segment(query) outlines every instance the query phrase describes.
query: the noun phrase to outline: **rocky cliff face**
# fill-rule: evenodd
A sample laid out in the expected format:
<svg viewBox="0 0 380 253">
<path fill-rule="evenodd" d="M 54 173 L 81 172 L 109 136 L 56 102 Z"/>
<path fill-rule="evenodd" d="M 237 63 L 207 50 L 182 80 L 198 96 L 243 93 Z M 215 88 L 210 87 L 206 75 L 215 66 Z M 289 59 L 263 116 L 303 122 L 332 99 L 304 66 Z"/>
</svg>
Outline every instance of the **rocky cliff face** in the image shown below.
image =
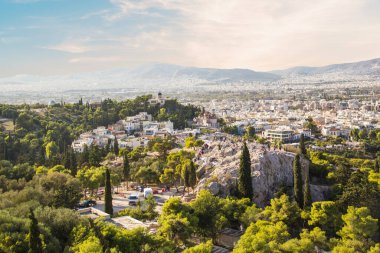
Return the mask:
<svg viewBox="0 0 380 253">
<path fill-rule="evenodd" d="M 284 190 L 292 190 L 293 184 L 293 166 L 294 154 L 278 150 L 268 150 L 266 146 L 249 142 L 248 146 L 251 156 L 252 182 L 254 193 L 254 202 L 261 207 L 267 205 L 277 192 Z M 208 189 L 215 195 L 228 196 L 236 189 L 239 168 L 241 149 L 241 145 L 228 140 L 226 141 L 218 141 L 210 143 L 209 147 L 198 159 L 200 180 L 195 190 Z M 315 201 L 324 200 L 328 189 L 314 185 L 311 186 L 312 198 Z M 301 162 L 303 170 L 302 174 L 305 175 L 308 169 L 309 161 L 301 158 Z"/>
</svg>

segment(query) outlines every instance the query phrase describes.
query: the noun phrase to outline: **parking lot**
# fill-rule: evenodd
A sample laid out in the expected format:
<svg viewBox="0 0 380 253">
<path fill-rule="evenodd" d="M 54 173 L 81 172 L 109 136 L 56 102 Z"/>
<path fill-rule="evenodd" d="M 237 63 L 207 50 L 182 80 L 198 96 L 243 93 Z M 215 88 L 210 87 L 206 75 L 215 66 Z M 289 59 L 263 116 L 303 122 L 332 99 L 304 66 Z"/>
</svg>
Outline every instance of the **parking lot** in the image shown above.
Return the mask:
<svg viewBox="0 0 380 253">
<path fill-rule="evenodd" d="M 113 202 L 112 200 L 114 213 L 116 213 L 126 208 L 135 208 L 135 206 L 130 206 L 128 202 L 128 198 L 130 194 L 138 191 L 129 190 L 127 191 L 120 188 L 118 192 L 118 193 L 113 194 Z M 156 211 L 159 213 L 163 212 L 162 211 L 162 206 L 165 202 L 166 200 L 172 196 L 176 195 L 175 190 L 172 192 L 165 192 L 157 194 L 154 194 L 154 197 L 157 203 Z M 96 198 L 96 204 L 94 208 L 104 211 L 104 197 L 102 196 L 100 200 Z M 139 191 L 139 199 L 143 204 L 144 200 L 143 193 Z"/>
</svg>

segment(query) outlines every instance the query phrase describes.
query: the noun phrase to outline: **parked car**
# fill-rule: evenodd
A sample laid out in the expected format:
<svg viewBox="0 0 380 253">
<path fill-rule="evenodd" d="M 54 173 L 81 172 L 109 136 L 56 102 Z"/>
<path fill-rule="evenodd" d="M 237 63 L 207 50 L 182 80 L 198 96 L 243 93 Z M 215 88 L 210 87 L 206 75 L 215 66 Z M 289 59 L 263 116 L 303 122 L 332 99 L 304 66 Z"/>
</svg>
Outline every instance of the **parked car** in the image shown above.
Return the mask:
<svg viewBox="0 0 380 253">
<path fill-rule="evenodd" d="M 77 205 L 77 208 L 86 208 L 91 207 L 96 205 L 96 201 L 94 200 L 85 200 L 81 202 Z"/>
<path fill-rule="evenodd" d="M 143 195 L 145 199 L 146 198 L 151 195 L 153 195 L 153 191 L 152 188 L 146 188 L 145 187 Z"/>
<path fill-rule="evenodd" d="M 131 205 L 137 205 L 137 203 L 139 200 L 139 192 L 133 192 L 133 194 L 132 192 L 128 198 L 128 204 Z"/>
</svg>

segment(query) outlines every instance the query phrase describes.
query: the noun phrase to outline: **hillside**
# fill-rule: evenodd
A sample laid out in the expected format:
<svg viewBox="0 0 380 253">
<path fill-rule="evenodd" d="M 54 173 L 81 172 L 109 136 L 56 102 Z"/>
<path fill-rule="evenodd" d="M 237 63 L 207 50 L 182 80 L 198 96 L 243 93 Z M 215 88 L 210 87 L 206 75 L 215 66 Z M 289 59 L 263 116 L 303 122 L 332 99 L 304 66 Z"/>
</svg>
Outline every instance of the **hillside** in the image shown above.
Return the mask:
<svg viewBox="0 0 380 253">
<path fill-rule="evenodd" d="M 283 70 L 279 70 L 271 71 L 271 73 L 279 75 L 283 77 L 287 76 L 300 75 L 307 75 L 328 74 L 332 74 L 337 73 L 335 74 L 358 75 L 380 75 L 380 58 L 375 59 L 364 61 L 349 63 L 335 64 L 319 67 L 314 67 L 300 66 L 287 69 Z"/>
</svg>

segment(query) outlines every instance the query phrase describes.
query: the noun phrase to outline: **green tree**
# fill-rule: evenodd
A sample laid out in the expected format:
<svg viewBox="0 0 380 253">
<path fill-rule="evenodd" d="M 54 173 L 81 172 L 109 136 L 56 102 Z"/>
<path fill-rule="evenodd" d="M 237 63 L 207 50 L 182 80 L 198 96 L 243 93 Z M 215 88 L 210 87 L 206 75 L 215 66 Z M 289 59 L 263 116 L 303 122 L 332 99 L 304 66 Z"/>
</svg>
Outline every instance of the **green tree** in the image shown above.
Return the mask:
<svg viewBox="0 0 380 253">
<path fill-rule="evenodd" d="M 305 228 L 300 235 L 300 238 L 294 238 L 289 240 L 282 245 L 281 246 L 281 251 L 288 253 L 307 253 L 324 252 L 328 251 L 329 247 L 328 241 L 324 231 L 317 227 L 310 231 Z"/>
<path fill-rule="evenodd" d="M 45 154 L 46 152 L 46 157 L 49 159 L 51 159 L 59 153 L 59 148 L 55 142 L 53 141 L 49 142 L 46 146 L 46 149 Z"/>
<path fill-rule="evenodd" d="M 363 128 L 359 133 L 359 138 L 362 140 L 366 139 L 368 136 L 368 132 L 367 128 Z"/>
<path fill-rule="evenodd" d="M 283 194 L 280 198 L 275 198 L 270 200 L 270 205 L 265 208 L 255 219 L 261 219 L 268 220 L 273 222 L 277 222 L 281 221 L 285 223 L 289 228 L 289 230 L 293 236 L 294 235 L 298 234 L 301 223 L 301 210 L 298 206 L 296 202 L 290 202 L 288 195 Z"/>
<path fill-rule="evenodd" d="M 306 156 L 307 155 L 307 151 L 305 145 L 304 134 L 301 134 L 300 137 L 300 144 L 299 142 L 300 148 L 300 152 L 301 154 Z"/>
<path fill-rule="evenodd" d="M 347 214 L 343 215 L 342 218 L 345 224 L 338 234 L 341 238 L 337 243 L 333 250 L 334 253 L 343 252 L 367 252 L 370 248 L 370 247 L 376 245 L 372 239 L 378 229 L 378 220 L 373 218 L 370 214 L 370 210 L 365 207 L 357 208 L 350 206 L 347 210 Z"/>
<path fill-rule="evenodd" d="M 323 201 L 319 202 L 313 202 L 310 213 L 310 219 L 307 223 L 312 226 L 319 227 L 326 232 L 329 237 L 335 236 L 337 231 L 342 227 L 342 221 L 341 217 L 342 213 L 340 212 L 336 203 L 332 201 Z"/>
<path fill-rule="evenodd" d="M 310 206 L 312 203 L 310 187 L 309 179 L 309 175 L 306 175 L 305 178 L 305 180 L 303 188 L 303 207 L 306 208 L 310 207 Z"/>
<path fill-rule="evenodd" d="M 348 206 L 363 207 L 367 207 L 371 212 L 373 217 L 380 218 L 380 202 L 378 201 L 380 198 L 380 188 L 376 182 L 370 182 L 368 179 L 368 172 L 358 170 L 352 173 L 347 183 L 344 187 L 341 196 L 340 195 L 337 201 L 341 209 L 341 210 L 345 210 Z"/>
<path fill-rule="evenodd" d="M 189 159 L 187 162 L 182 165 L 182 168 L 181 175 L 184 185 L 184 193 L 187 187 L 188 189 L 191 185 L 190 184 L 190 167 L 191 162 Z"/>
<path fill-rule="evenodd" d="M 220 202 L 222 206 L 221 208 L 221 212 L 225 219 L 225 224 L 222 225 L 225 227 L 236 229 L 240 229 L 240 223 L 241 225 L 240 219 L 243 215 L 249 206 L 251 201 L 247 198 L 237 199 L 229 197 L 227 198 L 222 198 L 221 197 Z"/>
<path fill-rule="evenodd" d="M 313 135 L 318 134 L 319 132 L 318 126 L 316 124 L 312 117 L 308 117 L 307 121 L 304 125 L 304 127 L 310 130 Z"/>
<path fill-rule="evenodd" d="M 374 166 L 374 170 L 376 173 L 380 173 L 380 170 L 379 159 L 380 158 L 376 157 Z"/>
<path fill-rule="evenodd" d="M 128 187 L 128 182 L 130 178 L 130 166 L 128 158 L 128 155 L 125 151 L 123 158 L 124 158 L 123 161 L 123 175 L 124 179 L 127 183 L 127 189 Z"/>
<path fill-rule="evenodd" d="M 140 167 L 139 169 L 135 175 L 135 179 L 137 179 L 142 183 L 145 185 L 147 185 L 147 183 L 156 183 L 159 179 L 159 172 L 150 166 L 151 167 Z"/>
<path fill-rule="evenodd" d="M 247 207 L 243 214 L 240 217 L 239 215 L 239 220 L 244 227 L 247 228 L 251 223 L 256 222 L 259 218 L 259 214 L 261 213 L 262 209 L 259 208 L 254 204 L 248 207 Z"/>
<path fill-rule="evenodd" d="M 209 237 L 214 238 L 221 227 L 221 221 L 222 215 L 220 211 L 221 209 L 221 204 L 218 197 L 213 196 L 208 190 L 203 190 L 198 193 L 197 198 L 190 203 L 190 204 L 194 211 L 195 216 L 198 218 L 199 222 L 196 230 L 198 234 L 204 237 Z"/>
<path fill-rule="evenodd" d="M 167 185 L 171 186 L 175 183 L 176 179 L 175 171 L 171 168 L 165 168 L 163 172 L 164 173 L 160 175 L 160 182 Z"/>
<path fill-rule="evenodd" d="M 160 225 L 159 232 L 160 233 L 165 236 L 168 240 L 172 241 L 177 245 L 186 245 L 188 244 L 188 240 L 191 236 L 193 233 L 193 229 L 190 222 L 187 218 L 188 217 L 184 217 L 180 214 L 171 214 L 167 216 L 166 215 L 165 219 L 161 219 Z"/>
<path fill-rule="evenodd" d="M 196 168 L 193 161 L 191 161 L 189 167 L 189 185 L 194 191 L 194 187 L 196 186 L 197 181 Z"/>
<path fill-rule="evenodd" d="M 113 214 L 112 197 L 111 181 L 109 169 L 106 169 L 105 186 L 105 202 L 104 200 L 105 206 L 105 212 L 111 215 Z"/>
<path fill-rule="evenodd" d="M 213 249 L 213 245 L 211 240 L 208 240 L 207 242 L 199 244 L 196 246 L 191 247 L 191 248 L 186 249 L 181 253 L 212 253 Z"/>
<path fill-rule="evenodd" d="M 69 156 L 70 158 L 69 159 L 70 163 L 69 161 L 70 166 L 68 168 L 70 169 L 72 177 L 73 176 L 75 176 L 77 172 L 77 161 L 75 152 L 72 147 L 71 149 L 70 147 Z"/>
<path fill-rule="evenodd" d="M 246 134 L 248 138 L 251 138 L 255 136 L 256 132 L 255 133 L 255 128 L 252 126 L 248 126 L 246 130 Z"/>
<path fill-rule="evenodd" d="M 179 197 L 175 197 L 167 200 L 164 204 L 162 208 L 162 213 L 158 219 L 159 227 L 158 232 L 169 240 L 174 241 L 176 245 L 186 245 L 189 243 L 188 240 L 193 235 L 194 231 L 198 224 L 198 218 L 193 214 L 194 212 L 192 208 L 187 204 L 183 203 Z"/>
<path fill-rule="evenodd" d="M 302 175 L 301 168 L 300 155 L 298 154 L 296 154 L 293 164 L 293 182 L 294 184 L 293 189 L 295 201 L 296 201 L 301 209 L 303 206 L 303 192 L 302 187 L 303 189 L 302 182 Z"/>
<path fill-rule="evenodd" d="M 285 223 L 281 222 L 275 222 L 260 220 L 250 225 L 237 243 L 232 253 L 242 253 L 261 252 L 265 253 L 276 252 L 281 252 L 280 250 L 283 243 L 284 243 L 290 239 L 290 235 L 287 231 L 287 227 Z"/>
<path fill-rule="evenodd" d="M 359 129 L 355 128 L 351 130 L 350 133 L 351 138 L 355 141 L 358 141 L 359 139 Z"/>
<path fill-rule="evenodd" d="M 52 172 L 54 173 L 49 173 L 45 176 L 37 177 L 33 180 L 33 184 L 37 187 L 41 187 L 44 191 L 46 196 L 46 200 L 49 201 L 49 205 L 56 207 L 74 208 L 77 203 L 78 203 L 82 196 L 82 190 L 79 179 L 74 178 L 68 174 L 56 172 Z"/>
<path fill-rule="evenodd" d="M 42 242 L 40 237 L 40 233 L 41 234 L 38 226 L 38 222 L 36 218 L 32 209 L 30 209 L 29 217 L 30 221 L 29 230 L 29 252 L 32 253 L 42 253 L 43 251 Z"/>
<path fill-rule="evenodd" d="M 118 156 L 119 156 L 119 146 L 118 141 L 115 135 L 114 142 L 114 149 L 113 147 L 115 155 Z"/>
<path fill-rule="evenodd" d="M 194 144 L 196 140 L 194 136 L 190 136 L 186 138 L 185 141 L 185 146 L 186 148 L 190 148 L 194 147 Z"/>
<path fill-rule="evenodd" d="M 242 153 L 240 157 L 239 177 L 238 186 L 240 192 L 243 197 L 248 198 L 252 201 L 253 195 L 252 181 L 251 172 L 251 165 L 250 154 L 246 143 L 244 142 Z"/>
<path fill-rule="evenodd" d="M 92 166 L 99 166 L 102 159 L 101 151 L 100 150 L 98 145 L 94 144 L 93 143 L 90 147 L 89 158 L 89 164 Z"/>
</svg>

